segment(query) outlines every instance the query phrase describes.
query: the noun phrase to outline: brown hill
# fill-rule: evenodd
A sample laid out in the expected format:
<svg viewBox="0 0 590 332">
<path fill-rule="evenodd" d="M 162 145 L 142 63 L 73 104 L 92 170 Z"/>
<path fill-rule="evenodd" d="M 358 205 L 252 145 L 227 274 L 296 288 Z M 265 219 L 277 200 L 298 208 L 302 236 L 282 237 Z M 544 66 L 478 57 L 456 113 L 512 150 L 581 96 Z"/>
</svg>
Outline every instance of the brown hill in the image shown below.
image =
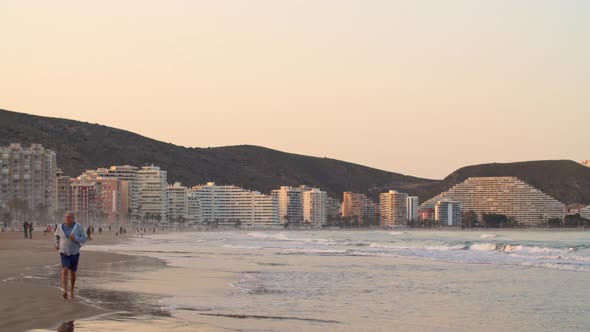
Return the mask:
<svg viewBox="0 0 590 332">
<path fill-rule="evenodd" d="M 435 181 L 398 174 L 332 159 L 312 157 L 287 153 L 256 146 L 245 145 L 211 148 L 188 148 L 158 141 L 126 131 L 95 124 L 64 119 L 35 116 L 26 114 L 0 110 L 0 145 L 18 142 L 27 145 L 31 143 L 40 143 L 57 152 L 59 166 L 67 175 L 77 176 L 85 170 L 124 164 L 140 166 L 153 163 L 168 171 L 168 182 L 180 181 L 184 184 L 190 186 L 211 181 L 221 184 L 231 184 L 268 193 L 282 185 L 296 185 L 305 184 L 322 188 L 332 197 L 341 199 L 342 192 L 348 190 L 365 193 L 375 198 L 381 190 L 403 186 L 433 183 Z"/>
<path fill-rule="evenodd" d="M 421 201 L 428 199 L 469 177 L 476 176 L 515 176 L 567 204 L 577 203 L 590 204 L 590 168 L 569 160 L 534 161 L 501 164 L 497 163 L 470 166 L 459 169 L 442 180 L 432 180 L 403 175 L 327 158 L 320 158 L 287 153 L 257 146 L 246 145 L 211 148 L 188 148 L 158 141 L 130 132 L 101 125 L 64 119 L 35 116 L 26 114 L 0 110 L 0 145 L 18 142 L 24 144 L 39 143 L 58 152 L 58 166 L 71 176 L 77 176 L 87 169 L 127 164 L 140 166 L 153 163 L 168 171 L 168 182 L 180 181 L 190 186 L 211 181 L 221 184 L 232 184 L 266 193 L 282 185 L 296 185 L 305 184 L 322 188 L 332 197 L 341 199 L 343 191 L 347 190 L 364 193 L 377 200 L 380 192 L 393 189 L 419 196 Z"/>
<path fill-rule="evenodd" d="M 498 176 L 514 176 L 524 181 L 566 204 L 580 203 L 585 205 L 590 204 L 590 168 L 570 160 L 547 160 L 545 161 L 533 161 L 509 163 L 495 163 L 476 165 L 464 167 L 454 172 L 441 181 L 434 183 L 415 186 L 414 190 L 426 198 L 430 198 L 471 177 Z"/>
</svg>

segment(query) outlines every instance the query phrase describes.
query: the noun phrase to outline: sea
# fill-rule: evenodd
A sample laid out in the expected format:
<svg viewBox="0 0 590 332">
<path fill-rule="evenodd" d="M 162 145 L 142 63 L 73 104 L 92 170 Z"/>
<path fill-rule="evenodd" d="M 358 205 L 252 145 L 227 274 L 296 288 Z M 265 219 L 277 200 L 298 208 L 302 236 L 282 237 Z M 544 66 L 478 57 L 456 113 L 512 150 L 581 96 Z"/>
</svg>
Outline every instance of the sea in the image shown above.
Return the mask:
<svg viewBox="0 0 590 332">
<path fill-rule="evenodd" d="M 351 231 L 344 230 L 274 231 L 241 231 L 171 233 L 135 238 L 128 242 L 109 246 L 87 246 L 85 250 L 105 251 L 158 258 L 166 262 L 166 267 L 126 271 L 118 267 L 107 268 L 92 282 L 95 292 L 85 298 L 100 305 L 116 299 L 120 305 L 110 306 L 116 313 L 96 318 L 74 322 L 77 331 L 405 331 L 590 331 L 590 231 L 510 231 L 488 230 L 452 231 Z M 111 295 L 110 300 L 101 297 L 101 290 Z"/>
</svg>

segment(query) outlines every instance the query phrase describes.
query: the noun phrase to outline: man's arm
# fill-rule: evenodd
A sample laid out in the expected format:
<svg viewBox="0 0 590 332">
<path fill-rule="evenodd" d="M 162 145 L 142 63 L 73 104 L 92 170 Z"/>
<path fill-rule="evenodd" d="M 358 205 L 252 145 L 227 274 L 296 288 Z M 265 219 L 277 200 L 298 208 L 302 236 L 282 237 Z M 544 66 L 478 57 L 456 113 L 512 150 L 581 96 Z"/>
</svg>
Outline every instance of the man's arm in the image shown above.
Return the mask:
<svg viewBox="0 0 590 332">
<path fill-rule="evenodd" d="M 80 246 L 84 244 L 87 240 L 86 236 L 84 232 L 84 228 L 79 225 L 79 223 L 77 228 L 76 226 L 76 233 L 75 242 L 80 245 Z"/>
</svg>

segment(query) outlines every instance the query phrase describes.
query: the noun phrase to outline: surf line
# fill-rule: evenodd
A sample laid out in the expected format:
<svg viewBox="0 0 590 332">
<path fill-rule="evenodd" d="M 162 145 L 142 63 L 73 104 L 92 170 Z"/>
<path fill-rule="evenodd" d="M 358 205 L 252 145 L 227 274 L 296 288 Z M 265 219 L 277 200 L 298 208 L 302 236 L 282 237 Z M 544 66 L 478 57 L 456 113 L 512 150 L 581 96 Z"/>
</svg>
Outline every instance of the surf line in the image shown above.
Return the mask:
<svg viewBox="0 0 590 332">
<path fill-rule="evenodd" d="M 324 320 L 320 319 L 304 318 L 284 316 L 274 316 L 256 315 L 234 314 L 209 313 L 208 313 L 198 313 L 201 315 L 221 317 L 235 318 L 242 319 L 260 319 L 283 320 L 293 320 L 313 322 L 328 323 L 341 323 L 340 321 L 332 320 Z M 179 309 L 182 310 L 187 310 L 185 309 Z"/>
</svg>

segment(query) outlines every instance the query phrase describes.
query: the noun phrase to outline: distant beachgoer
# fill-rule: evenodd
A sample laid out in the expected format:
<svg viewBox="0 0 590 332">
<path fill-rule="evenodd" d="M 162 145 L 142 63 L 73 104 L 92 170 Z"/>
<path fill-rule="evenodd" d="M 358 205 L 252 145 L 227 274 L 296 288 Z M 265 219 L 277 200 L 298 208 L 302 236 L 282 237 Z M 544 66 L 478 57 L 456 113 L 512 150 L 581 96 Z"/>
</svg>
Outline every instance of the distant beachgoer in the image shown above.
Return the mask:
<svg viewBox="0 0 590 332">
<path fill-rule="evenodd" d="M 73 213 L 69 212 L 65 216 L 65 223 L 61 224 L 55 231 L 56 249 L 60 252 L 62 271 L 62 283 L 63 293 L 62 295 L 64 299 L 68 298 L 67 286 L 68 282 L 68 270 L 70 275 L 70 298 L 74 300 L 74 290 L 76 279 L 76 275 L 80 254 L 80 247 L 85 243 L 87 239 L 84 233 L 84 229 L 82 225 L 75 222 L 75 218 Z"/>
<path fill-rule="evenodd" d="M 86 231 L 87 237 L 88 240 L 92 240 L 91 235 L 91 227 L 89 226 Z"/>
<path fill-rule="evenodd" d="M 24 225 L 23 223 L 24 233 L 24 237 L 25 239 L 29 237 L 28 236 L 29 225 L 27 221 L 25 221 Z"/>
<path fill-rule="evenodd" d="M 119 232 L 117 230 L 115 235 L 118 236 L 119 234 Z"/>
<path fill-rule="evenodd" d="M 109 232 L 111 232 L 111 225 L 109 225 Z"/>
<path fill-rule="evenodd" d="M 91 234 L 94 235 L 95 231 L 95 227 L 93 226 L 91 226 Z"/>
<path fill-rule="evenodd" d="M 153 231 L 154 235 L 156 230 L 154 226 Z"/>
<path fill-rule="evenodd" d="M 33 225 L 32 221 L 30 224 L 29 222 L 29 239 L 32 239 Z"/>
<path fill-rule="evenodd" d="M 102 227 L 99 226 L 99 235 L 101 235 L 102 231 Z"/>
</svg>

